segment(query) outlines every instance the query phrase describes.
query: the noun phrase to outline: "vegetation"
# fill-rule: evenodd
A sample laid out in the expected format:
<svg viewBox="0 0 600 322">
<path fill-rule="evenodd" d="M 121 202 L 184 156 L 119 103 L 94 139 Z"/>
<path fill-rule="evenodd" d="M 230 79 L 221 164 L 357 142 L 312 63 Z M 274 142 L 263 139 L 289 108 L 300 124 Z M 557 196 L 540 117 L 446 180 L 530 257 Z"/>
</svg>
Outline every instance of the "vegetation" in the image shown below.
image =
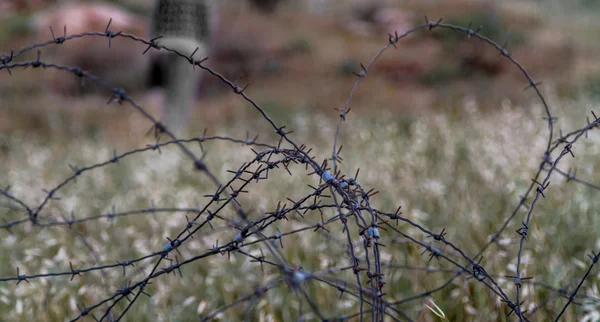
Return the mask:
<svg viewBox="0 0 600 322">
<path fill-rule="evenodd" d="M 539 167 L 548 132 L 543 110 L 532 92 L 523 92 L 525 80 L 502 73 L 486 79 L 455 79 L 459 63 L 453 54 L 440 66 L 425 62 L 434 69 L 410 69 L 403 50 L 413 54 L 430 46 L 412 39 L 396 51 L 387 51 L 380 64 L 417 74 L 411 83 L 377 70 L 363 81 L 353 100 L 352 109 L 341 129 L 342 172 L 352 177 L 359 167 L 362 186 L 381 191 L 370 200 L 376 208 L 392 212 L 402 205 L 403 216 L 435 232 L 445 229 L 446 237 L 470 256 L 477 254 L 510 215 Z M 106 96 L 62 97 L 45 88 L 42 70 L 13 70 L 11 75 L 0 75 L 0 186 L 10 185 L 10 192 L 30 204 L 39 204 L 49 190 L 73 174 L 73 168 L 110 160 L 117 153 L 154 144 L 154 137 L 145 135 L 151 124 L 126 105 L 106 104 Z M 341 107 L 360 67 L 348 62 L 366 62 L 386 41 L 381 36 L 340 38 L 331 25 L 322 27 L 292 19 L 285 11 L 275 16 L 292 29 L 305 23 L 301 38 L 296 32 L 283 42 L 299 49 L 298 55 L 274 58 L 282 64 L 281 73 L 262 75 L 256 67 L 248 92 L 278 124 L 286 125 L 295 141 L 306 143 L 318 160 L 329 158 L 338 114 L 332 109 Z M 0 278 L 28 274 L 70 271 L 69 262 L 75 269 L 121 262 L 164 249 L 167 237 L 178 234 L 194 211 L 151 211 L 146 213 L 93 220 L 68 226 L 39 227 L 26 223 L 0 231 Z M 61 221 L 131 210 L 167 208 L 201 208 L 216 189 L 174 145 L 130 155 L 117 163 L 89 171 L 64 187 L 43 213 L 44 221 Z M 598 192 L 554 173 L 550 187 L 536 206 L 521 263 L 522 275 L 535 278 L 523 281 L 524 310 L 545 302 L 531 318 L 535 321 L 553 320 L 567 300 L 558 296 L 556 290 L 569 285 L 570 293 L 589 265 L 587 255 L 598 251 Z M 253 293 L 281 275 L 276 268 L 250 261 L 248 257 L 235 253 L 212 257 L 183 266 L 180 273 L 160 277 L 145 289 L 152 297 L 141 296 L 127 313 L 125 321 L 190 321 Z M 145 277 L 154 262 L 145 261 L 123 271 L 121 267 L 66 277 L 32 279 L 28 282 L 0 282 L 0 310 L 7 321 L 60 321 L 77 315 L 82 304 L 98 303 L 131 281 Z M 420 247 L 391 230 L 382 231 L 380 242 L 385 245 L 384 269 L 386 297 L 392 303 L 439 287 L 455 275 L 457 267 L 442 259 L 433 258 Z M 461 275 L 442 290 L 401 305 L 408 315 L 419 321 L 507 321 L 510 308 L 480 283 Z M 277 145 L 278 138 L 260 114 L 238 97 L 218 89 L 201 102 L 186 137 L 215 135 L 244 139 L 258 135 L 261 142 Z M 342 226 L 337 221 L 326 225 L 330 232 L 313 230 L 282 237 L 283 254 L 291 266 L 313 272 L 343 266 L 349 261 Z M 272 170 L 268 180 L 255 183 L 238 200 L 256 218 L 286 202 L 306 196 L 318 183 L 301 164 Z M 292 288 L 284 284 L 269 291 L 256 301 L 245 301 L 219 316 L 222 321 L 244 320 L 248 309 L 257 320 L 292 321 L 302 312 L 307 320 L 316 319 L 308 305 Z M 520 226 L 527 210 L 521 209 L 499 240 L 485 254 L 481 262 L 512 298 L 516 293 L 514 281 L 504 275 L 515 275 Z M 235 170 L 262 148 L 215 140 L 202 143 L 206 163 L 222 182 L 233 176 L 226 170 Z M 553 96 L 553 81 L 565 75 L 555 75 L 543 89 L 558 120 L 557 127 L 565 132 L 581 127 L 594 106 L 594 90 L 574 100 Z M 577 177 L 596 184 L 600 183 L 598 129 L 572 147 L 575 157 L 564 158 L 558 168 L 566 173 L 577 168 Z M 312 281 L 306 284 L 307 295 L 329 316 L 355 313 L 357 300 L 323 283 Z M 179 250 L 178 259 L 193 257 L 235 238 L 235 231 L 225 220 L 215 221 L 213 229 L 205 227 Z M 592 319 L 600 314 L 597 269 L 578 292 L 577 305 L 571 305 L 563 317 L 564 321 Z M 310 211 L 302 215 L 291 215 L 265 231 L 266 236 L 311 226 L 322 219 L 320 211 Z M 463 260 L 456 252 L 402 222 L 396 227 L 406 234 L 434 246 L 456 261 Z M 8 223 L 25 217 L 23 212 L 1 198 L 0 219 Z M 134 98 L 156 116 L 154 97 L 136 93 Z M 333 273 L 337 279 L 352 281 L 352 270 Z M 236 214 L 226 208 L 221 214 L 226 219 L 237 219 Z M 352 226 L 356 246 L 362 245 L 357 226 Z M 244 250 L 260 257 L 259 243 Z M 323 219 L 337 215 L 334 209 L 322 211 Z M 122 313 L 128 303 L 122 300 L 114 310 Z M 518 89 L 518 98 L 507 98 L 503 91 L 513 92 Z M 196 141 L 187 145 L 195 152 L 202 154 Z M 444 319 L 433 313 L 435 305 L 443 312 Z M 476 21 L 477 14 L 459 21 Z M 478 96 L 463 90 L 478 89 Z M 432 93 L 430 84 L 441 86 Z"/>
</svg>

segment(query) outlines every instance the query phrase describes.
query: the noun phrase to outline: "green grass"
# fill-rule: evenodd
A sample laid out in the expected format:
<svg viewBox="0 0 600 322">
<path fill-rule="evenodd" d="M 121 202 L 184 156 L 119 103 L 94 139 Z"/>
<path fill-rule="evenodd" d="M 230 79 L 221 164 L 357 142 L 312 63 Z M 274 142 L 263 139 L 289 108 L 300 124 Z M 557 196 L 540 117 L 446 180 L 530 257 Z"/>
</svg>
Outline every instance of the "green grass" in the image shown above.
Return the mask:
<svg viewBox="0 0 600 322">
<path fill-rule="evenodd" d="M 427 113 L 392 111 L 395 97 L 368 85 L 374 75 L 370 73 L 356 96 L 339 138 L 343 146 L 341 172 L 351 177 L 360 168 L 359 181 L 363 187 L 381 191 L 370 200 L 373 208 L 393 213 L 401 204 L 404 217 L 435 232 L 446 230 L 446 238 L 472 257 L 486 244 L 515 208 L 539 165 L 546 143 L 547 127 L 538 101 L 523 105 L 504 100 L 501 105 L 456 94 L 455 80 L 465 77 L 452 60 L 450 68 L 443 65 L 418 79 L 425 85 L 442 84 L 448 95 Z M 32 69 L 16 72 L 0 88 L 0 113 L 10 118 L 11 130 L 0 133 L 0 187 L 11 186 L 10 192 L 33 207 L 44 199 L 46 190 L 56 186 L 73 173 L 69 166 L 81 167 L 112 159 L 114 154 L 156 143 L 145 133 L 149 126 L 125 107 L 106 106 L 104 100 L 78 98 L 69 102 L 40 94 L 40 82 L 30 82 Z M 41 228 L 27 223 L 0 231 L 0 278 L 33 273 L 70 272 L 69 262 L 76 269 L 115 264 L 163 249 L 169 237 L 177 236 L 196 212 L 148 212 L 110 219 L 105 218 L 67 226 Z M 157 151 L 145 151 L 86 173 L 64 186 L 40 214 L 40 221 L 74 219 L 129 210 L 172 207 L 202 207 L 216 188 L 205 175 L 194 170 L 189 160 L 173 145 Z M 560 287 L 580 280 L 589 264 L 588 254 L 597 250 L 599 193 L 553 174 L 549 188 L 536 206 L 522 257 L 522 276 L 534 276 L 533 282 Z M 281 271 L 269 265 L 261 265 L 240 254 L 207 257 L 183 266 L 180 272 L 155 278 L 145 291 L 153 297 L 140 296 L 123 321 L 191 321 L 233 303 L 282 277 Z M 143 279 L 156 261 L 155 257 L 123 270 L 118 267 L 71 276 L 29 279 L 29 283 L 0 282 L 0 321 L 60 321 L 77 316 L 82 303 L 88 307 L 111 296 L 127 283 Z M 318 163 L 330 157 L 337 118 L 332 108 L 341 106 L 344 97 L 320 99 L 333 85 L 309 71 L 295 78 L 310 76 L 310 97 L 286 101 L 271 93 L 254 96 L 277 125 L 286 125 L 294 141 L 307 144 Z M 442 259 L 430 258 L 423 248 L 390 228 L 381 231 L 385 299 L 393 303 L 439 287 L 453 275 L 457 267 Z M 416 321 L 442 321 L 426 307 L 438 306 L 448 321 L 510 321 L 507 305 L 481 283 L 462 275 L 444 289 L 398 306 Z M 337 221 L 325 225 L 329 232 L 310 230 L 283 237 L 281 255 L 293 269 L 303 268 L 341 286 L 356 283 L 351 270 L 324 272 L 328 269 L 350 266 L 343 226 Z M 238 200 L 254 220 L 276 209 L 278 202 L 289 204 L 309 194 L 320 182 L 301 165 L 290 164 L 291 176 L 282 167 L 271 170 L 267 181 L 252 182 Z M 252 321 L 294 321 L 303 313 L 306 320 L 317 320 L 308 303 L 290 285 L 280 283 L 255 300 L 243 301 L 219 315 L 220 321 L 242 321 L 248 311 Z M 484 255 L 481 263 L 513 300 L 515 296 L 515 284 L 502 276 L 515 274 L 520 228 L 527 212 L 522 208 L 497 242 Z M 271 127 L 251 106 L 224 101 L 236 114 L 228 124 L 208 124 L 209 134 L 244 138 L 258 134 L 261 142 L 279 143 Z M 598 79 L 590 78 L 586 93 L 576 100 L 557 99 L 550 87 L 542 87 L 559 122 L 555 131 L 579 128 L 594 105 Z M 233 142 L 204 142 L 206 164 L 222 183 L 231 178 L 230 172 L 256 156 L 250 148 Z M 327 317 L 356 313 L 359 302 L 347 293 L 313 279 L 302 284 L 307 295 Z M 234 240 L 237 232 L 227 220 L 215 218 L 212 227 L 203 227 L 178 250 L 179 262 Z M 588 140 L 579 140 L 572 148 L 576 158 L 564 157 L 559 169 L 576 168 L 578 177 L 599 185 L 598 130 L 592 131 Z M 524 34 L 503 32 L 509 27 L 497 15 L 476 13 L 443 21 L 463 25 L 484 25 L 482 33 L 496 40 L 524 41 Z M 322 219 L 320 211 L 308 211 L 303 218 L 294 213 L 264 229 L 267 236 L 312 226 Z M 403 222 L 394 228 L 424 243 L 429 243 L 462 265 L 469 266 L 457 253 Z M 597 301 L 578 299 L 583 305 L 571 305 L 563 317 L 565 321 L 593 319 L 600 311 Z M 525 282 L 521 294 L 525 310 L 557 294 L 539 285 Z M 320 46 L 313 37 L 294 31 L 287 45 L 316 56 Z M 531 321 L 552 321 L 567 299 L 556 297 L 531 317 Z M 0 196 L 0 224 L 23 218 L 25 213 L 7 199 Z M 599 299 L 597 271 L 593 271 L 577 294 Z M 358 69 L 358 60 L 349 59 L 330 66 L 341 78 Z M 358 227 L 350 220 L 350 230 L 358 257 L 365 258 Z M 263 243 L 243 248 L 258 257 L 263 250 L 267 260 L 276 261 Z M 22 23 L 16 19 L 0 38 L 22 31 Z M 225 219 L 239 219 L 228 206 L 218 214 Z M 485 96 L 491 95 L 484 78 L 475 88 Z M 442 31 L 434 34 L 455 45 L 456 38 Z M 123 300 L 114 307 L 115 314 L 123 312 L 129 302 Z M 333 209 L 322 210 L 325 221 L 337 215 Z M 194 153 L 201 155 L 197 142 L 188 144 Z M 93 312 L 97 318 L 107 307 L 103 306 Z M 124 127 L 124 118 L 135 120 Z M 324 105 L 324 112 L 313 105 Z M 522 96 L 534 96 L 531 90 Z"/>
<path fill-rule="evenodd" d="M 429 117 L 394 114 L 363 118 L 355 113 L 343 126 L 341 138 L 344 145 L 342 171 L 352 176 L 360 166 L 359 180 L 364 187 L 381 191 L 371 202 L 377 209 L 392 212 L 401 204 L 404 216 L 436 232 L 446 228 L 446 238 L 472 256 L 488 241 L 514 208 L 537 167 L 547 131 L 539 108 L 507 106 L 499 112 L 464 112 L 461 117 L 440 114 Z M 69 271 L 69 261 L 76 269 L 132 259 L 163 248 L 167 237 L 176 235 L 186 224 L 185 213 L 140 214 L 111 220 L 103 219 L 66 227 L 40 228 L 25 224 L 3 231 L 0 276 L 15 276 L 17 266 L 24 274 Z M 138 154 L 84 175 L 64 187 L 42 213 L 40 218 L 60 220 L 61 215 L 81 218 L 109 212 L 155 207 L 196 207 L 207 202 L 202 196 L 216 190 L 202 174 L 193 171 L 189 161 L 173 146 Z M 598 220 L 595 212 L 600 202 L 595 192 L 554 175 L 545 199 L 540 200 L 534 213 L 524 253 L 523 274 L 557 287 L 581 277 L 589 261 L 584 257 L 596 248 Z M 126 321 L 189 320 L 233 302 L 280 276 L 279 270 L 265 266 L 265 270 L 242 255 L 231 254 L 198 261 L 182 267 L 183 278 L 171 274 L 154 280 L 146 290 L 152 297 L 141 296 L 127 315 Z M 112 142 L 72 138 L 50 142 L 17 135 L 1 137 L 4 152 L 0 182 L 11 185 L 11 192 L 31 205 L 39 202 L 45 194 L 40 189 L 53 187 L 72 173 L 67 164 L 83 166 L 112 158 Z M 91 305 L 114 293 L 124 282 L 141 279 L 155 260 L 127 268 L 126 277 L 120 268 L 106 269 L 106 277 L 97 272 L 81 274 L 69 282 L 69 277 L 33 279 L 28 283 L 0 283 L 0 309 L 8 320 L 37 320 L 56 321 L 77 315 L 76 302 Z M 460 277 L 443 290 L 400 307 L 417 320 L 439 321 L 425 306 L 432 299 L 450 321 L 504 321 L 507 309 L 492 292 L 472 279 Z M 307 232 L 283 238 L 283 256 L 292 267 L 313 271 L 348 265 L 340 222 L 329 224 L 330 235 Z M 257 218 L 288 198 L 297 200 L 311 191 L 307 184 L 318 185 L 301 166 L 291 166 L 292 176 L 282 169 L 270 172 L 268 181 L 251 184 L 250 193 L 240 196 L 240 203 Z M 386 299 L 393 301 L 416 295 L 443 284 L 453 273 L 424 271 L 385 267 Z M 300 112 L 288 117 L 296 142 L 308 142 L 318 160 L 330 156 L 333 120 L 324 115 Z M 384 264 L 454 268 L 444 260 L 430 259 L 421 246 L 407 242 L 391 230 L 382 232 Z M 297 294 L 283 283 L 253 303 L 252 316 L 284 321 L 297 319 L 301 302 Z M 520 211 L 497 244 L 488 250 L 481 264 L 492 274 L 514 275 L 519 226 L 526 212 Z M 247 147 L 221 142 L 206 143 L 208 164 L 223 182 L 232 175 L 224 170 L 235 169 L 254 155 Z M 328 316 L 356 312 L 356 300 L 323 283 L 312 281 L 306 284 L 306 292 Z M 590 139 L 575 144 L 576 159 L 567 158 L 559 168 L 577 167 L 582 178 L 598 184 L 600 176 L 591 170 L 598 167 L 598 133 L 591 132 Z M 205 252 L 219 241 L 220 245 L 232 240 L 235 234 L 223 221 L 214 220 L 215 232 L 207 227 L 180 249 L 179 260 Z M 316 211 L 275 223 L 264 234 L 290 231 L 322 220 Z M 268 141 L 268 127 L 263 120 L 252 120 L 222 129 L 219 134 L 245 138 L 245 129 L 259 129 Z M 584 103 L 577 102 L 561 117 L 561 128 L 574 127 L 587 109 Z M 543 288 L 526 285 L 523 292 L 526 307 L 552 294 Z M 534 315 L 535 322 L 551 319 L 565 300 L 555 300 Z M 248 301 L 223 313 L 221 320 L 243 320 Z M 432 242 L 421 231 L 402 223 L 397 228 L 422 242 Z M 586 307 L 571 306 L 564 319 L 583 318 Z M 597 280 L 591 276 L 578 294 L 594 295 Z M 1 217 L 8 221 L 24 217 L 22 212 L 1 208 Z M 323 275 L 353 282 L 351 270 Z M 511 281 L 500 279 L 501 285 L 513 299 L 515 291 Z M 465 264 L 452 250 L 435 243 L 445 254 Z M 360 244 L 355 224 L 351 224 L 355 247 Z M 334 211 L 324 210 L 325 220 L 335 215 Z M 119 313 L 125 308 L 125 300 L 114 308 Z M 236 218 L 227 207 L 221 215 Z M 257 253 L 259 246 L 250 246 L 245 251 Z M 310 312 L 307 302 L 302 303 L 302 312 Z M 152 142 L 142 139 L 139 146 Z"/>
</svg>

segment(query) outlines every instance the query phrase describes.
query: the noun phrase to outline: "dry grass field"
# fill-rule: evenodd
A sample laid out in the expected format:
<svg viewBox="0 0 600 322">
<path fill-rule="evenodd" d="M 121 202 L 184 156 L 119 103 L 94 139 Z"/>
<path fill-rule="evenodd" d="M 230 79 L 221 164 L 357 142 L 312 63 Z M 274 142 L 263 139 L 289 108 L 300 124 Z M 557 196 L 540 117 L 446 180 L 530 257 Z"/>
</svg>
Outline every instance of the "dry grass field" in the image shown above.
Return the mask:
<svg viewBox="0 0 600 322">
<path fill-rule="evenodd" d="M 148 131 L 153 124 L 125 102 L 106 104 L 111 91 L 99 89 L 84 95 L 69 90 L 67 95 L 55 92 L 57 77 L 76 78 L 70 73 L 31 68 L 0 69 L 0 189 L 0 303 L 0 321 L 94 321 L 92 314 L 78 318 L 84 306 L 99 305 L 92 312 L 98 320 L 127 287 L 149 276 L 165 248 L 207 204 L 215 217 L 195 233 L 160 262 L 158 270 L 194 258 L 177 270 L 153 279 L 130 307 L 128 299 L 118 300 L 104 321 L 124 315 L 121 321 L 189 321 L 204 318 L 226 321 L 267 321 L 360 320 L 355 274 L 351 268 L 353 256 L 376 263 L 385 281 L 383 298 L 388 304 L 386 321 L 512 321 L 519 320 L 489 281 L 492 277 L 513 302 L 518 291 L 512 276 L 533 277 L 522 281 L 519 298 L 529 321 L 554 321 L 592 263 L 588 255 L 599 252 L 600 132 L 597 128 L 582 136 L 559 162 L 532 213 L 522 253 L 518 253 L 528 209 L 522 206 L 508 222 L 540 167 L 548 141 L 548 123 L 543 105 L 519 70 L 490 45 L 450 29 L 419 30 L 386 51 L 373 65 L 352 96 L 351 111 L 342 124 L 337 146 L 343 145 L 339 170 L 349 179 L 360 169 L 357 181 L 363 189 L 380 191 L 366 203 L 381 212 L 392 213 L 401 205 L 402 217 L 435 233 L 445 230 L 444 238 L 483 266 L 489 275 L 481 282 L 455 264 L 471 270 L 473 265 L 459 252 L 405 221 L 379 219 L 380 246 L 367 247 L 357 221 L 348 219 L 347 234 L 332 196 L 318 198 L 322 209 L 310 209 L 313 196 L 300 209 L 264 227 L 261 234 L 244 239 L 239 250 L 214 254 L 210 250 L 240 239 L 241 220 L 234 208 L 210 200 L 218 187 L 173 143 L 154 150 L 155 143 L 170 141 L 164 134 L 159 141 Z M 251 83 L 246 92 L 278 126 L 285 125 L 293 142 L 304 143 L 317 164 L 330 159 L 340 113 L 361 69 L 388 41 L 388 32 L 402 32 L 424 22 L 423 16 L 464 27 L 482 25 L 481 33 L 507 48 L 537 82 L 556 120 L 552 140 L 586 125 L 586 119 L 600 114 L 600 64 L 595 3 L 582 0 L 567 8 L 559 1 L 409 1 L 381 1 L 382 11 L 358 1 L 334 1 L 324 12 L 288 3 L 269 16 L 226 4 L 216 54 L 206 65 L 235 81 L 242 72 Z M 206 74 L 202 96 L 186 133 L 175 133 L 194 154 L 200 156 L 219 182 L 228 182 L 245 163 L 252 163 L 258 153 L 278 144 L 281 138 L 256 109 L 215 77 Z M 247 221 L 258 222 L 279 209 L 278 204 L 291 206 L 326 183 L 304 165 L 291 162 L 269 170 L 266 180 L 251 180 L 235 200 L 248 214 Z M 600 321 L 599 269 L 594 267 L 560 321 Z M 27 21 L 33 12 L 25 11 L 0 19 L 0 52 L 4 53 L 50 38 L 49 30 L 42 38 L 31 30 Z M 156 93 L 133 89 L 130 96 L 153 116 L 159 115 Z M 60 45 L 41 47 L 44 62 L 61 59 Z M 121 1 L 123 6 L 142 15 L 148 9 L 145 1 Z M 29 220 L 23 204 L 34 207 L 44 204 L 37 223 Z M 132 41 L 122 39 L 111 46 L 138 48 Z M 371 286 L 366 272 L 359 272 L 365 292 Z M 80 169 L 107 162 L 65 182 Z M 364 303 L 364 320 L 372 320 L 371 305 Z M 34 49 L 16 60 L 35 60 Z M 564 145 L 559 143 L 550 160 L 557 160 Z M 131 266 L 121 263 L 149 255 Z M 536 194 L 535 187 L 525 202 L 531 204 Z M 285 154 L 273 154 L 270 161 L 282 160 Z M 108 44 L 105 37 L 85 40 Z M 69 271 L 90 268 L 73 277 Z M 492 244 L 492 240 L 507 221 L 507 226 Z M 17 270 L 29 278 L 19 282 Z M 432 247 L 444 256 L 430 256 Z M 204 212 L 197 223 L 205 221 L 209 213 Z M 30 277 L 62 272 L 66 275 Z M 368 209 L 360 211 L 371 222 Z M 545 166 L 539 181 L 549 174 Z M 110 161 L 123 153 L 118 163 Z M 43 202 L 56 187 L 53 197 Z"/>
</svg>

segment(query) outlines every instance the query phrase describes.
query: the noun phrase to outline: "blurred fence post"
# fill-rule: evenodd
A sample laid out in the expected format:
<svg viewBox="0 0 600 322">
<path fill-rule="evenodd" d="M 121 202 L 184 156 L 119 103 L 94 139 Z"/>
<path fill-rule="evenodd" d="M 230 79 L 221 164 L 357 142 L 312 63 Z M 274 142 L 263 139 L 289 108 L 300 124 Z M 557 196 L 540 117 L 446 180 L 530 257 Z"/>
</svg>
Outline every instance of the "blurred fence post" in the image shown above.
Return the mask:
<svg viewBox="0 0 600 322">
<path fill-rule="evenodd" d="M 193 59 L 199 59 L 208 55 L 212 37 L 216 27 L 217 17 L 216 2 L 204 0 L 157 0 L 152 15 L 152 36 L 162 36 L 156 43 L 168 47 L 188 56 L 194 54 Z M 193 69 L 190 64 L 173 53 L 161 52 L 154 63 L 165 91 L 162 106 L 162 120 L 170 129 L 178 131 L 186 128 L 193 109 L 196 104 L 197 91 L 201 80 L 201 71 Z"/>
</svg>

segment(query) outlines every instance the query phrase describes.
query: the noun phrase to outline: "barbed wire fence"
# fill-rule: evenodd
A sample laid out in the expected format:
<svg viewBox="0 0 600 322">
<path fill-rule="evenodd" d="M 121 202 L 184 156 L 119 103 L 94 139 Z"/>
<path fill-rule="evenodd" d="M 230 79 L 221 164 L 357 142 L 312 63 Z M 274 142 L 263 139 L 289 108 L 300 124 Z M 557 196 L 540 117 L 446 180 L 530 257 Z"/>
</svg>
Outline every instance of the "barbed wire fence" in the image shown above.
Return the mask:
<svg viewBox="0 0 600 322">
<path fill-rule="evenodd" d="M 0 227 L 10 234 L 12 228 L 27 224 L 42 228 L 58 226 L 71 227 L 82 223 L 145 214 L 182 212 L 194 214 L 175 236 L 168 237 L 164 248 L 137 258 L 123 259 L 116 263 L 102 262 L 99 255 L 95 255 L 97 264 L 80 267 L 65 262 L 63 271 L 44 273 L 29 273 L 25 267 L 15 267 L 15 275 L 0 277 L 0 282 L 32 283 L 39 279 L 67 277 L 71 280 L 92 272 L 105 273 L 106 289 L 111 295 L 98 302 L 78 304 L 80 312 L 69 318 L 74 322 L 91 316 L 96 321 L 121 321 L 142 295 L 151 295 L 148 289 L 151 282 L 173 272 L 184 279 L 181 268 L 191 263 L 206 261 L 218 255 L 242 256 L 255 263 L 252 269 L 269 269 L 277 274 L 267 283 L 199 317 L 202 321 L 214 319 L 232 308 L 246 304 L 245 320 L 252 320 L 252 307 L 268 292 L 287 285 L 297 296 L 300 303 L 298 321 L 312 317 L 323 321 L 368 320 L 414 321 L 402 305 L 424 298 L 447 287 L 459 277 L 469 278 L 486 288 L 504 304 L 507 313 L 520 321 L 530 321 L 546 302 L 538 303 L 530 310 L 523 310 L 522 285 L 532 285 L 546 289 L 552 294 L 547 301 L 560 296 L 567 299 L 554 320 L 559 320 L 569 306 L 581 300 L 600 301 L 592 296 L 579 294 L 582 285 L 595 270 L 600 254 L 592 253 L 587 271 L 561 288 L 535 281 L 535 276 L 522 276 L 522 259 L 535 208 L 544 198 L 554 173 L 592 189 L 600 191 L 600 186 L 556 168 L 564 157 L 576 157 L 573 146 L 591 130 L 599 126 L 600 120 L 593 111 L 585 126 L 567 133 L 557 135 L 555 128 L 556 119 L 540 90 L 539 85 L 509 52 L 507 48 L 482 35 L 480 30 L 429 20 L 425 16 L 425 23 L 403 33 L 389 34 L 388 42 L 368 63 L 363 65 L 343 107 L 338 109 L 339 115 L 330 156 L 326 158 L 312 155 L 308 145 L 297 142 L 292 138 L 292 131 L 277 123 L 245 91 L 247 86 L 232 81 L 205 65 L 206 58 L 196 58 L 157 44 L 158 36 L 148 40 L 134 35 L 110 30 L 110 21 L 103 32 L 88 32 L 71 35 L 56 36 L 51 27 L 52 39 L 0 56 L 0 69 L 10 73 L 14 70 L 27 68 L 60 70 L 101 85 L 111 93 L 108 103 L 128 104 L 153 124 L 150 130 L 156 140 L 154 144 L 119 154 L 115 152 L 111 158 L 81 167 L 70 165 L 73 173 L 44 193 L 45 197 L 37 204 L 26 203 L 23 197 L 13 194 L 9 186 L 0 190 L 0 194 L 7 200 L 9 209 L 24 213 L 22 218 L 4 222 Z M 379 191 L 362 186 L 358 169 L 354 174 L 343 173 L 338 165 L 341 161 L 340 130 L 349 114 L 353 95 L 377 59 L 389 48 L 396 49 L 402 39 L 421 30 L 435 29 L 449 29 L 492 46 L 521 72 L 527 81 L 527 89 L 533 90 L 543 105 L 548 129 L 545 152 L 528 188 L 500 229 L 474 255 L 469 255 L 447 235 L 445 229 L 436 233 L 403 216 L 401 206 L 395 210 L 379 210 L 370 202 Z M 42 59 L 40 47 L 60 44 L 81 37 L 106 37 L 110 48 L 112 38 L 120 37 L 146 44 L 148 49 L 173 52 L 193 65 L 216 77 L 260 113 L 279 138 L 275 143 L 264 143 L 255 138 L 238 139 L 230 137 L 204 135 L 189 139 L 180 139 L 123 90 L 80 68 L 53 64 Z M 195 169 L 209 179 L 216 189 L 205 205 L 192 208 L 168 208 L 154 207 L 109 212 L 87 217 L 64 216 L 63 220 L 48 219 L 44 212 L 65 186 L 76 183 L 76 179 L 135 155 L 158 150 L 167 146 L 175 146 L 181 150 Z M 346 247 L 348 256 L 345 263 L 319 271 L 308 271 L 294 266 L 282 251 L 284 238 L 302 234 L 320 234 L 330 237 L 334 228 L 341 228 L 343 239 L 334 241 Z M 269 173 L 285 171 L 290 174 L 303 169 L 320 183 L 302 198 L 281 200 L 273 210 L 256 217 L 237 200 L 260 182 L 269 181 Z M 204 160 L 204 155 L 195 154 L 186 144 L 227 140 L 250 147 L 256 155 L 231 172 L 232 178 L 223 182 Z M 506 233 L 506 229 L 523 207 L 527 212 L 518 231 L 519 247 L 513 251 L 517 261 L 515 277 L 489 273 L 483 260 L 487 250 Z M 454 273 L 446 282 L 420 294 L 405 297 L 396 290 L 386 288 L 385 268 L 390 269 Z M 385 235 L 413 244 L 433 258 L 450 263 L 455 268 L 438 268 L 393 264 L 386 259 Z M 352 314 L 333 315 L 308 293 L 308 282 L 320 283 L 353 300 Z M 229 241 L 185 258 L 180 251 L 192 238 L 214 230 L 231 233 Z M 142 272 L 144 265 L 150 268 L 141 278 L 133 279 L 115 291 L 110 291 L 106 272 L 116 270 Z M 277 227 L 280 220 L 293 220 L 305 223 L 304 227 L 281 233 Z M 37 48 L 37 58 L 32 61 L 15 61 L 20 56 Z M 511 280 L 516 287 L 512 295 L 500 285 L 500 280 Z M 421 234 L 407 234 L 405 227 L 416 228 Z M 227 208 L 238 216 L 232 219 L 223 214 Z M 344 272 L 351 272 L 353 279 L 343 278 Z M 77 236 L 85 242 L 85 234 Z M 451 248 L 444 251 L 440 246 Z M 326 219 L 325 213 L 333 215 Z"/>
</svg>

